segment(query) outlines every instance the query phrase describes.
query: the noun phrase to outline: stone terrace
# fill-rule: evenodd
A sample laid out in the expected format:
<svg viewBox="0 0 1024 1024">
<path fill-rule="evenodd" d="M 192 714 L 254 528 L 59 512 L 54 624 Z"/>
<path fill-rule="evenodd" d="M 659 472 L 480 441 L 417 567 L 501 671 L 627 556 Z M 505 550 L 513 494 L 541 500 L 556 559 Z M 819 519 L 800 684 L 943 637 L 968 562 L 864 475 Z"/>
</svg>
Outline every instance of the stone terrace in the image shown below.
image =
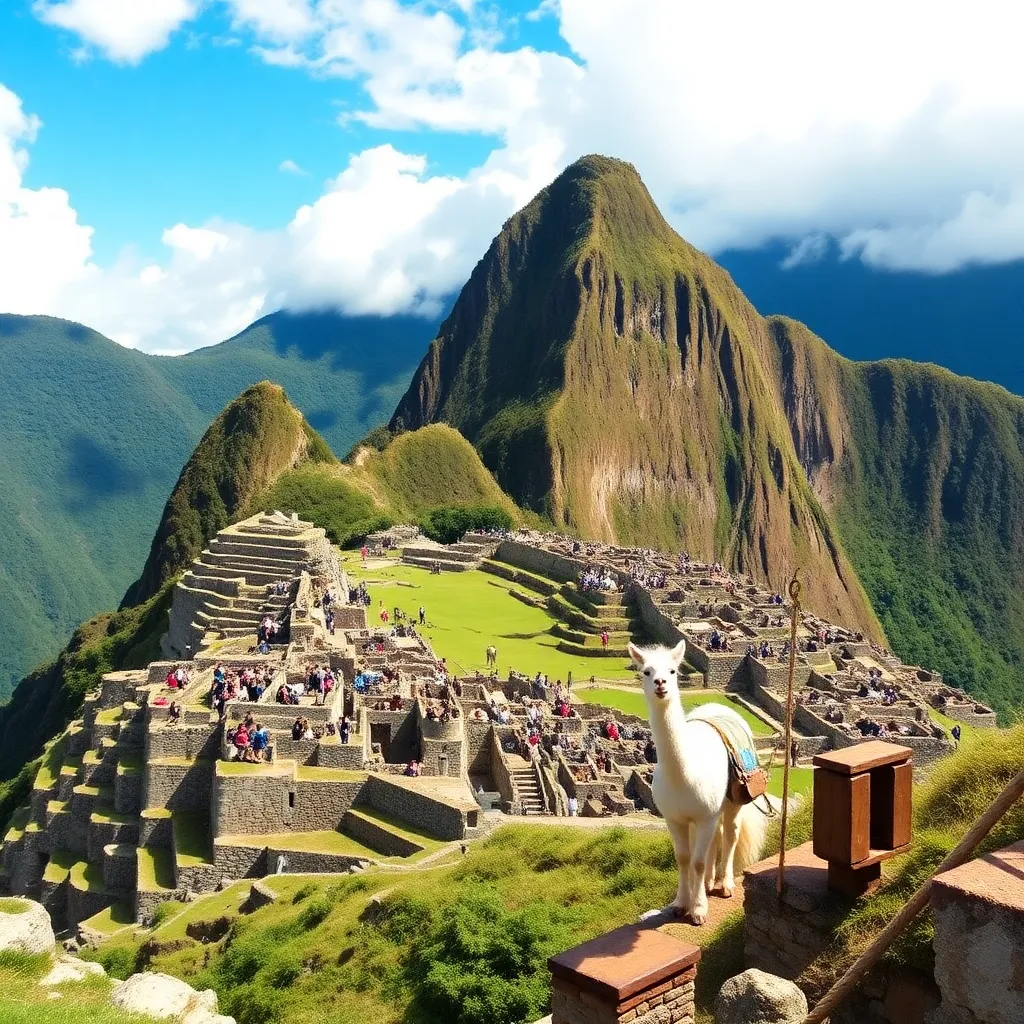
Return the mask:
<svg viewBox="0 0 1024 1024">
<path fill-rule="evenodd" d="M 571 797 L 587 817 L 639 813 L 651 807 L 646 722 L 596 704 L 578 705 L 567 718 L 554 715 L 557 694 L 540 681 L 515 676 L 446 680 L 428 643 L 407 623 L 367 629 L 365 607 L 348 603 L 349 588 L 323 530 L 276 512 L 254 517 L 218 533 L 176 588 L 164 651 L 195 652 L 186 689 L 169 691 L 164 682 L 175 661 L 155 662 L 146 669 L 106 674 L 84 703 L 82 717 L 47 749 L 28 805 L 19 811 L 0 851 L 0 888 L 39 896 L 59 924 L 74 926 L 114 902 L 130 902 L 138 920 L 147 920 L 159 902 L 213 889 L 225 878 L 273 872 L 283 857 L 291 870 L 338 871 L 388 858 L 414 858 L 444 842 L 471 838 L 495 818 L 480 812 L 565 815 Z M 627 641 L 688 642 L 689 685 L 720 688 L 770 721 L 779 719 L 787 669 L 788 607 L 781 598 L 718 567 L 647 551 L 592 545 L 549 534 L 522 532 L 514 536 L 467 536 L 447 561 L 465 564 L 459 553 L 479 555 L 483 568 L 514 581 L 519 599 L 546 604 L 566 628 L 558 636 L 575 651 L 624 657 Z M 891 726 L 921 764 L 949 749 L 944 730 L 930 721 L 930 708 L 974 725 L 994 725 L 994 715 L 926 670 L 907 666 L 852 632 L 804 613 L 798 631 L 796 720 L 802 756 L 866 739 L 863 723 Z M 217 663 L 271 680 L 258 701 L 229 700 L 222 720 L 209 706 L 213 670 Z M 270 759 L 251 764 L 229 759 L 227 732 L 250 714 L 270 732 Z M 337 684 L 324 707 L 304 695 L 297 706 L 275 700 L 281 684 L 300 687 L 313 666 L 327 666 Z M 282 622 L 282 639 L 262 655 L 255 650 L 255 626 L 267 614 Z M 337 629 L 327 631 L 320 597 L 330 588 Z M 345 743 L 336 727 L 344 714 L 352 724 Z M 604 727 L 609 718 L 618 724 L 619 738 L 609 740 Z M 175 723 L 168 713 L 172 699 L 183 709 Z M 419 762 L 420 777 L 404 775 L 411 760 Z M 610 575 L 614 590 L 592 586 Z"/>
</svg>

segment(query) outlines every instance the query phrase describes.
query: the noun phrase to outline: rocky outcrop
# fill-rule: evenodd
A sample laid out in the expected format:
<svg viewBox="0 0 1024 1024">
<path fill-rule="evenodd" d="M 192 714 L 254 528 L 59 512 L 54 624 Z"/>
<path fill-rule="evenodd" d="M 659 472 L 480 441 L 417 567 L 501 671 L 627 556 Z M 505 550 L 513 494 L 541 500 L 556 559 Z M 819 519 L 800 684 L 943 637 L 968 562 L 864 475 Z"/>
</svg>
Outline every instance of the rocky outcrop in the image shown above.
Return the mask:
<svg viewBox="0 0 1024 1024">
<path fill-rule="evenodd" d="M 800 1024 L 807 1015 L 808 1008 L 806 997 L 799 987 L 793 982 L 756 969 L 749 969 L 725 982 L 717 995 L 714 1005 L 715 1024 Z"/>
<path fill-rule="evenodd" d="M 218 1014 L 217 994 L 211 989 L 198 992 L 182 981 L 166 974 L 145 972 L 133 975 L 114 987 L 111 998 L 112 1004 L 128 1013 L 143 1014 L 160 1019 L 173 1018 L 183 1024 L 235 1024 L 234 1018 Z"/>
<path fill-rule="evenodd" d="M 42 905 L 28 899 L 12 898 L 4 898 L 0 903 L 0 951 L 16 951 L 28 953 L 44 953 L 53 950 L 55 938 L 49 915 Z"/>
</svg>

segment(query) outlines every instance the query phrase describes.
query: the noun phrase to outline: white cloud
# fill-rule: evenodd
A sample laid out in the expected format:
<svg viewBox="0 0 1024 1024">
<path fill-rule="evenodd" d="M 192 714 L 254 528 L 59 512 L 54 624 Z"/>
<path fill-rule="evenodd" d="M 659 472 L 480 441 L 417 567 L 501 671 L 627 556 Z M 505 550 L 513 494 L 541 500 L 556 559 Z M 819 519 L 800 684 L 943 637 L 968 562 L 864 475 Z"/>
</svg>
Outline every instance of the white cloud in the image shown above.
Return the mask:
<svg viewBox="0 0 1024 1024">
<path fill-rule="evenodd" d="M 97 48 L 113 62 L 136 64 L 147 55 L 164 47 L 175 30 L 198 13 L 198 0 L 60 0 L 35 0 L 33 10 L 42 21 L 75 33 L 84 42 Z"/>
<path fill-rule="evenodd" d="M 854 7 L 811 0 L 711 4 L 677 0 L 647 0 L 642 10 L 615 0 L 560 0 L 534 9 L 556 17 L 571 58 L 525 46 L 509 47 L 484 30 L 489 12 L 467 0 L 219 0 L 237 32 L 260 60 L 357 81 L 365 98 L 344 116 L 379 130 L 421 129 L 427 154 L 431 131 L 489 134 L 495 140 L 490 156 L 460 179 L 431 173 L 429 161 L 382 144 L 355 156 L 318 198 L 276 231 L 256 232 L 238 224 L 177 225 L 166 231 L 167 259 L 154 267 L 138 267 L 129 255 L 103 271 L 90 263 L 89 236 L 61 190 L 25 190 L 20 177 L 34 127 L 18 106 L 0 127 L 0 211 L 17 209 L 44 280 L 17 289 L 0 278 L 0 300 L 81 313 L 90 324 L 145 347 L 188 347 L 224 338 L 244 320 L 279 305 L 331 304 L 364 312 L 436 308 L 440 296 L 461 284 L 504 219 L 578 154 L 598 151 L 633 161 L 672 224 L 693 243 L 711 251 L 789 239 L 788 265 L 815 257 L 835 238 L 845 256 L 883 267 L 941 271 L 1024 256 L 1024 78 L 1018 71 L 1024 9 L 998 0 L 977 0 L 968 19 L 948 0 L 863 0 Z M 110 11 L 120 0 L 72 0 L 45 10 Z M 0 240 L 0 262 L 21 263 Z M 99 47 L 96 25 L 83 38 Z"/>
<path fill-rule="evenodd" d="M 290 159 L 285 159 L 280 163 L 278 168 L 280 172 L 301 176 L 307 176 L 309 173 L 294 161 Z"/>
<path fill-rule="evenodd" d="M 40 124 L 37 118 L 24 114 L 19 97 L 0 84 L 0 309 L 9 312 L 41 312 L 54 309 L 59 305 L 64 287 L 94 276 L 96 269 L 90 260 L 92 229 L 79 224 L 66 192 L 56 188 L 27 189 L 22 186 L 22 175 L 28 160 L 25 145 L 33 141 Z"/>
<path fill-rule="evenodd" d="M 57 189 L 25 189 L 21 178 L 27 161 L 25 146 L 38 127 L 13 94 L 0 86 L 0 310 L 19 313 L 45 313 L 83 322 L 125 345 L 150 351 L 177 352 L 224 340 L 273 309 L 341 307 L 353 313 L 439 312 L 441 301 L 464 281 L 468 255 L 482 252 L 498 225 L 544 181 L 523 182 L 522 169 L 494 162 L 464 178 L 430 174 L 425 156 L 404 154 L 387 144 L 356 154 L 316 201 L 299 208 L 286 226 L 273 231 L 255 231 L 241 224 L 216 222 L 197 227 L 179 223 L 162 232 L 167 257 L 157 263 L 139 261 L 129 249 L 111 267 L 96 267 L 91 255 L 91 229 L 78 224 L 66 193 Z"/>
<path fill-rule="evenodd" d="M 549 16 L 559 18 L 561 14 L 561 0 L 541 0 L 537 7 L 526 13 L 525 17 L 529 21 L 538 21 Z"/>
<path fill-rule="evenodd" d="M 227 0 L 236 27 L 249 29 L 272 41 L 280 43 L 300 40 L 315 31 L 316 23 L 313 9 L 308 0 Z"/>
</svg>

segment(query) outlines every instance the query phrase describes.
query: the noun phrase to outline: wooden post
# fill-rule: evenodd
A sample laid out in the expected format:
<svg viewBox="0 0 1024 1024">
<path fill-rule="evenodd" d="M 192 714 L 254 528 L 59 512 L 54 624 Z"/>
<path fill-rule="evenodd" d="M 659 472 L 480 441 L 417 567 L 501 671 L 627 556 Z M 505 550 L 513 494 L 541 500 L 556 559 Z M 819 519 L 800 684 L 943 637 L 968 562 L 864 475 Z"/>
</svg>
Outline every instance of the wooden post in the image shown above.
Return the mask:
<svg viewBox="0 0 1024 1024">
<path fill-rule="evenodd" d="M 791 757 L 794 677 L 795 673 L 796 640 L 797 624 L 800 607 L 799 597 L 801 589 L 796 570 L 790 583 L 788 592 L 792 603 L 791 610 L 791 625 L 786 709 L 784 728 L 784 764 L 779 862 L 776 888 L 777 894 L 781 896 L 784 888 L 785 860 L 787 833 L 789 785 L 789 773 Z"/>
<path fill-rule="evenodd" d="M 1024 793 L 1024 770 L 1021 770 L 1008 784 L 949 855 L 944 859 L 930 878 L 925 881 L 900 911 L 845 973 L 829 990 L 804 1020 L 802 1024 L 822 1024 L 836 1008 L 852 991 L 863 976 L 879 961 L 886 950 L 927 905 L 935 876 L 966 862 L 983 839 L 1010 808 Z"/>
</svg>

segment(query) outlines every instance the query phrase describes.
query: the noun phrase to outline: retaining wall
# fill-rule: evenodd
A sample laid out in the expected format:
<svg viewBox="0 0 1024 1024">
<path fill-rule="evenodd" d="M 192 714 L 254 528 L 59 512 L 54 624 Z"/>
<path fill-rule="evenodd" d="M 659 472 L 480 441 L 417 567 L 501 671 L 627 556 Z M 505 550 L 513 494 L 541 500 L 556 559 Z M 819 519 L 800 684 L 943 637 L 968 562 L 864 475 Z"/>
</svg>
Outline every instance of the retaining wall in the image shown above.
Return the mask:
<svg viewBox="0 0 1024 1024">
<path fill-rule="evenodd" d="M 442 839 L 455 840 L 464 838 L 468 817 L 471 825 L 475 827 L 478 808 L 460 807 L 382 776 L 372 775 L 367 780 L 360 801 L 410 824 L 415 828 Z"/>
</svg>

